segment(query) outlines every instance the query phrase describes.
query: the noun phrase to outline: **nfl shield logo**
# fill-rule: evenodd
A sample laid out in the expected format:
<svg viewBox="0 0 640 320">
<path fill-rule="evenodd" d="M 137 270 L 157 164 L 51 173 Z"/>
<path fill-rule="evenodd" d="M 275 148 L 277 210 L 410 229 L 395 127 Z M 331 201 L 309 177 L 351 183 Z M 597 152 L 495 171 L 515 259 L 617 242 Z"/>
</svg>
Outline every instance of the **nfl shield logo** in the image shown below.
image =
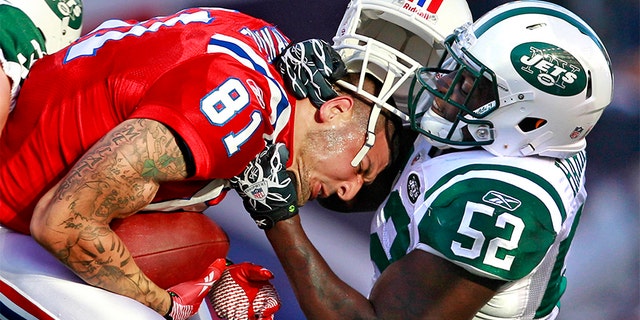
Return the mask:
<svg viewBox="0 0 640 320">
<path fill-rule="evenodd" d="M 571 139 L 575 139 L 579 137 L 579 135 L 585 130 L 581 127 L 576 127 L 572 133 L 571 132 L 570 137 Z"/>
<path fill-rule="evenodd" d="M 248 190 L 247 195 L 251 198 L 255 200 L 261 201 L 265 199 L 267 196 L 267 190 L 268 186 L 266 181 L 262 181 L 260 182 L 255 184 L 248 188 Z"/>
<path fill-rule="evenodd" d="M 264 196 L 264 191 L 262 189 L 258 188 L 251 190 L 251 194 L 253 198 L 263 198 Z"/>
</svg>

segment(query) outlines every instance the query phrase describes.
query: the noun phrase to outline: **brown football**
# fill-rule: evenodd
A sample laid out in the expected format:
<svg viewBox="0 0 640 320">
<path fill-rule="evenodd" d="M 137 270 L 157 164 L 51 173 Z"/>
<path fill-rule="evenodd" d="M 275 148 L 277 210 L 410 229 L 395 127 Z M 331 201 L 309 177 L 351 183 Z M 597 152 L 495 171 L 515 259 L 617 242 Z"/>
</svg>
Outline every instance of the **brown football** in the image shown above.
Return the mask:
<svg viewBox="0 0 640 320">
<path fill-rule="evenodd" d="M 225 231 L 205 214 L 194 212 L 178 212 L 174 213 L 138 213 L 124 219 L 116 219 L 112 221 L 111 226 L 118 236 L 122 239 L 140 268 L 153 282 L 165 289 L 179 283 L 192 280 L 200 276 L 211 263 L 218 258 L 225 258 L 229 249 L 229 240 Z"/>
</svg>

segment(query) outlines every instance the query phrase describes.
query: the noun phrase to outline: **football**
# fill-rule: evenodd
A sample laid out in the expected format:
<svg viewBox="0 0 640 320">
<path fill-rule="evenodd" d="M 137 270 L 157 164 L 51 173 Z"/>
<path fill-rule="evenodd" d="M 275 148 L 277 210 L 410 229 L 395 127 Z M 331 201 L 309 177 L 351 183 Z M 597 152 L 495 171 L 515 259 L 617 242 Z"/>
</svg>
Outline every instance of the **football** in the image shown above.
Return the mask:
<svg viewBox="0 0 640 320">
<path fill-rule="evenodd" d="M 223 229 L 206 215 L 196 212 L 159 213 L 138 213 L 124 219 L 114 219 L 110 226 L 123 241 L 131 253 L 134 260 L 144 273 L 155 283 L 161 287 L 166 289 L 176 284 L 192 280 L 201 275 L 209 265 L 218 258 L 225 258 L 229 249 L 229 238 Z"/>
</svg>

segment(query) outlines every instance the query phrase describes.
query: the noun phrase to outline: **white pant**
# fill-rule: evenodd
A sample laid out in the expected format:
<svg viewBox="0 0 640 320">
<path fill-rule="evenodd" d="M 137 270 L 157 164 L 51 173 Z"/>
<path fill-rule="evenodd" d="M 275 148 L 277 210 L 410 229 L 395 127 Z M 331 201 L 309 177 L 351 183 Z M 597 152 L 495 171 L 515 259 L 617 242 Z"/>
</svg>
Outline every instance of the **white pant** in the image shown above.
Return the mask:
<svg viewBox="0 0 640 320">
<path fill-rule="evenodd" d="M 29 236 L 17 233 L 0 225 L 0 319 L 69 320 L 86 320 L 129 319 L 142 320 L 151 319 L 160 320 L 164 318 L 154 311 L 132 299 L 103 290 L 86 284 L 38 244 Z M 194 320 L 207 320 L 212 319 L 209 304 L 202 303 L 200 312 L 190 319 Z"/>
</svg>

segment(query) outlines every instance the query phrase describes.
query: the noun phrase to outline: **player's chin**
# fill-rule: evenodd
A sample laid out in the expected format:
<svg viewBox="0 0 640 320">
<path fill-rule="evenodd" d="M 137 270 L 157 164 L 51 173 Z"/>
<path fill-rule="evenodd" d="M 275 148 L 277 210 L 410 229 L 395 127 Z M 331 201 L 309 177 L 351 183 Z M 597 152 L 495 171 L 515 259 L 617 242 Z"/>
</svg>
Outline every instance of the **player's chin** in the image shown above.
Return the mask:
<svg viewBox="0 0 640 320">
<path fill-rule="evenodd" d="M 311 201 L 310 195 L 309 188 L 300 188 L 298 191 L 298 193 L 297 206 L 300 207 L 304 206 L 307 202 Z"/>
<path fill-rule="evenodd" d="M 314 199 L 311 199 L 311 190 L 308 182 L 299 180 L 298 178 L 297 191 L 297 204 L 299 207 L 303 206 L 308 202 Z"/>
</svg>

